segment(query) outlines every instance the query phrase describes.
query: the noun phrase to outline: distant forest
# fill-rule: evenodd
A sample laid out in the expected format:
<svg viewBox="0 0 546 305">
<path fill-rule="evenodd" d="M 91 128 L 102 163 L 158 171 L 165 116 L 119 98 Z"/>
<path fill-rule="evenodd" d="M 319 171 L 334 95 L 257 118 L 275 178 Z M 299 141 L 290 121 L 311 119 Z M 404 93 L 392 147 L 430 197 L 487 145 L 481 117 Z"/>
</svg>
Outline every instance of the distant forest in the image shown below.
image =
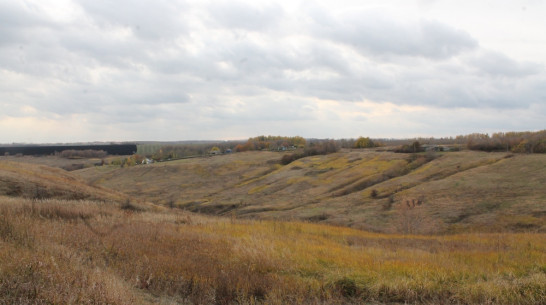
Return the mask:
<svg viewBox="0 0 546 305">
<path fill-rule="evenodd" d="M 259 136 L 250 138 L 245 141 L 217 141 L 189 143 L 147 143 L 138 145 L 138 154 L 157 160 L 174 159 L 195 156 L 209 155 L 212 151 L 218 151 L 222 153 L 263 150 L 274 151 L 289 151 L 296 150 L 300 151 L 292 156 L 296 158 L 306 155 L 329 153 L 337 151 L 341 148 L 351 149 L 380 147 L 384 149 L 399 152 L 419 152 L 425 150 L 425 146 L 437 146 L 451 150 L 470 149 L 491 152 L 507 151 L 517 153 L 546 153 L 546 130 L 534 132 L 512 132 L 487 134 L 475 133 L 467 135 L 460 135 L 455 137 L 433 138 L 385 139 L 372 139 L 368 137 L 360 137 L 356 139 L 308 139 L 298 136 L 293 137 L 273 136 Z"/>
<path fill-rule="evenodd" d="M 532 132 L 504 132 L 494 133 L 490 135 L 486 133 L 475 133 L 467 135 L 460 135 L 455 137 L 441 138 L 421 138 L 401 140 L 394 139 L 388 140 L 380 140 L 389 145 L 401 145 L 408 144 L 413 141 L 418 141 L 421 145 L 425 144 L 434 145 L 458 145 L 466 149 L 493 152 L 497 152 L 508 151 L 518 153 L 546 153 L 546 130 Z"/>
<path fill-rule="evenodd" d="M 373 139 L 366 137 L 360 137 L 356 139 L 308 139 L 298 136 L 291 137 L 275 136 L 259 136 L 239 141 L 158 142 L 144 142 L 137 144 L 79 145 L 10 145 L 0 146 L 0 155 L 69 155 L 73 156 L 86 155 L 85 151 L 99 151 L 111 155 L 131 155 L 136 154 L 157 160 L 175 159 L 207 155 L 213 151 L 223 153 L 263 150 L 274 151 L 299 151 L 293 156 L 296 158 L 308 155 L 329 153 L 337 151 L 341 148 L 351 149 L 380 147 L 384 149 L 399 152 L 417 152 L 425 150 L 425 146 L 436 146 L 449 148 L 449 150 L 467 149 L 491 152 L 536 153 L 546 153 L 546 130 L 532 132 L 502 132 L 490 134 L 477 133 L 441 138 Z"/>
<path fill-rule="evenodd" d="M 137 152 L 137 148 L 136 144 L 106 144 L 104 145 L 36 145 L 6 146 L 0 147 L 0 155 L 31 155 L 40 156 L 60 154 L 64 151 L 103 151 L 110 155 L 131 155 Z"/>
</svg>

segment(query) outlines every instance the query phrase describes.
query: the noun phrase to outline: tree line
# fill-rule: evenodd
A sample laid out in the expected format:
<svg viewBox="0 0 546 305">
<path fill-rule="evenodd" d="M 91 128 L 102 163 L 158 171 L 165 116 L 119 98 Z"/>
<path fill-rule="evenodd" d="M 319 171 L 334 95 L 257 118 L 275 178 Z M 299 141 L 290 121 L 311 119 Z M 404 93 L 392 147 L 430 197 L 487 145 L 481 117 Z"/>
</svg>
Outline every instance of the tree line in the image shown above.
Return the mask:
<svg viewBox="0 0 546 305">
<path fill-rule="evenodd" d="M 210 154 L 214 148 L 215 153 L 254 151 L 295 151 L 284 158 L 287 162 L 291 159 L 296 159 L 302 156 L 328 153 L 337 151 L 341 148 L 354 149 L 385 147 L 389 150 L 397 152 L 411 153 L 422 152 L 427 145 L 452 146 L 450 150 L 468 149 L 492 152 L 497 151 L 508 151 L 516 153 L 546 153 L 546 130 L 534 132 L 502 132 L 490 134 L 475 133 L 453 137 L 429 138 L 390 139 L 382 138 L 374 139 L 362 136 L 358 138 L 340 139 L 306 139 L 300 136 L 267 136 L 263 135 L 250 138 L 245 141 L 224 141 L 196 143 L 170 144 L 148 144 L 138 145 L 138 154 L 156 160 L 174 159 L 192 156 L 201 156 Z"/>
<path fill-rule="evenodd" d="M 71 159 L 78 158 L 102 158 L 106 157 L 108 153 L 106 151 L 102 150 L 94 150 L 90 149 L 84 150 L 79 150 L 71 149 L 69 150 L 64 150 L 59 153 L 54 154 L 56 155 L 65 158 Z"/>
<path fill-rule="evenodd" d="M 455 137 L 429 138 L 397 139 L 373 139 L 361 137 L 357 139 L 346 139 L 336 140 L 341 148 L 368 148 L 385 146 L 394 147 L 394 152 L 401 152 L 410 153 L 423 151 L 425 145 L 453 145 L 455 149 L 464 148 L 471 150 L 494 152 L 500 152 L 505 151 L 517 153 L 546 153 L 546 130 L 542 130 L 534 132 L 530 131 L 520 132 L 502 132 L 494 133 L 490 135 L 486 133 L 474 133 L 466 135 L 459 135 Z"/>
<path fill-rule="evenodd" d="M 465 136 L 468 149 L 475 150 L 487 151 L 491 152 L 496 151 L 510 151 L 516 153 L 546 153 L 546 130 L 534 132 L 505 132 L 493 133 L 492 135 L 475 133 Z"/>
<path fill-rule="evenodd" d="M 137 146 L 134 144 L 108 144 L 106 145 L 30 145 L 12 146 L 14 145 L 0 147 L 0 155 L 14 155 L 18 154 L 25 155 L 35 155 L 40 156 L 57 154 L 67 150 L 75 150 L 80 151 L 85 150 L 104 151 L 110 155 L 129 155 L 134 154 L 137 150 Z"/>
<path fill-rule="evenodd" d="M 236 145 L 234 149 L 237 152 L 249 151 L 264 150 L 281 150 L 301 148 L 305 148 L 307 141 L 303 137 L 297 136 L 292 137 L 280 136 L 265 136 L 263 135 L 251 138 L 250 138 L 244 143 Z"/>
</svg>

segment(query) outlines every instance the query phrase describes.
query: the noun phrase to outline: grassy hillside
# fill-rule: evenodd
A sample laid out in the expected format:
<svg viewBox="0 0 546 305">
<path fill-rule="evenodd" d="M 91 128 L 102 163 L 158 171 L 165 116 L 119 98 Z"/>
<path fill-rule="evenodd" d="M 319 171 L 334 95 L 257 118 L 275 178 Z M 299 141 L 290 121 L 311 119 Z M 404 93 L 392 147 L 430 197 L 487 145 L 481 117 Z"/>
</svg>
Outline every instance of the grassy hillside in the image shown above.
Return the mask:
<svg viewBox="0 0 546 305">
<path fill-rule="evenodd" d="M 42 165 L 0 161 L 0 303 L 5 304 L 461 304 L 544 304 L 546 300 L 546 234 L 536 232 L 545 230 L 545 156 L 470 152 L 413 155 L 361 150 L 304 158 L 285 166 L 278 164 L 281 154 L 268 152 L 243 153 L 199 159 L 192 159 L 126 168 L 105 166 L 70 172 Z M 401 235 L 356 230 L 345 226 L 371 229 L 376 231 L 410 233 Z M 194 214 L 188 210 L 230 215 L 223 217 Z M 413 235 L 413 233 L 451 232 L 447 235 Z M 146 204 L 139 201 L 160 203 L 165 206 Z M 480 233 L 455 233 L 472 230 Z"/>
<path fill-rule="evenodd" d="M 469 151 L 440 153 L 404 154 L 366 150 L 353 150 L 322 156 L 307 157 L 283 166 L 278 163 L 283 154 L 268 152 L 251 152 L 206 158 L 182 160 L 129 168 L 99 167 L 77 171 L 78 175 L 94 185 L 111 188 L 161 204 L 203 213 L 265 219 L 297 219 L 346 226 L 379 232 L 420 233 L 493 232 L 508 231 L 513 232 L 534 231 L 546 233 L 546 155 L 540 155 L 474 152 Z"/>
<path fill-rule="evenodd" d="M 45 165 L 51 167 L 61 168 L 70 171 L 94 166 L 103 162 L 109 164 L 113 162 L 119 162 L 125 158 L 130 157 L 128 156 L 112 155 L 99 158 L 71 157 L 73 158 L 63 157 L 61 155 L 35 156 L 25 155 L 23 156 L 0 156 L 0 162 L 6 162 L 4 161 L 12 162 Z"/>
<path fill-rule="evenodd" d="M 125 200 L 129 197 L 122 193 L 116 192 L 110 189 L 94 186 L 90 186 L 80 178 L 64 170 L 43 165 L 39 165 L 28 163 L 2 161 L 0 164 L 0 195 L 39 199 L 55 198 L 56 199 L 88 199 L 104 201 L 120 202 Z"/>
<path fill-rule="evenodd" d="M 417 304 L 544 304 L 546 300 L 546 234 L 472 234 L 441 236 L 388 235 L 332 226 L 297 222 L 255 221 L 197 215 L 176 209 L 136 212 L 96 201 L 36 200 L 0 196 L 0 303 L 11 304 Z"/>
</svg>

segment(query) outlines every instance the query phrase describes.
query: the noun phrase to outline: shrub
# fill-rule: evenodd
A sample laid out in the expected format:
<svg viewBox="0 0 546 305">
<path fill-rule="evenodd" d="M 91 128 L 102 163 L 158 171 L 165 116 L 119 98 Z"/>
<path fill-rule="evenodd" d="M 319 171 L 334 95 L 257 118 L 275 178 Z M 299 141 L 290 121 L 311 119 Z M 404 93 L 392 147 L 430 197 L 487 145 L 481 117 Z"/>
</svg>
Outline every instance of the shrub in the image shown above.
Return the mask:
<svg viewBox="0 0 546 305">
<path fill-rule="evenodd" d="M 291 163 L 292 162 L 296 160 L 296 154 L 285 154 L 281 159 L 281 161 L 280 161 L 282 165 L 286 165 Z"/>
<path fill-rule="evenodd" d="M 123 210 L 129 211 L 140 212 L 145 211 L 145 209 L 139 206 L 134 204 L 128 199 L 120 205 L 120 208 Z"/>
<path fill-rule="evenodd" d="M 66 165 L 62 167 L 64 170 L 69 171 L 79 170 L 84 168 L 86 166 L 83 164 L 69 164 L 71 165 Z"/>
<path fill-rule="evenodd" d="M 412 153 L 423 152 L 424 150 L 421 145 L 419 141 L 415 141 L 411 144 L 406 144 L 401 146 L 394 150 L 395 152 L 400 153 Z"/>
<path fill-rule="evenodd" d="M 365 137 L 359 137 L 355 142 L 353 146 L 355 148 L 369 148 L 376 147 L 376 145 L 369 137 L 363 138 Z"/>
<path fill-rule="evenodd" d="M 358 289 L 356 282 L 352 279 L 345 277 L 344 277 L 334 282 L 334 286 L 339 293 L 343 296 L 348 298 L 350 297 L 354 297 L 357 295 Z"/>
<path fill-rule="evenodd" d="M 312 143 L 307 147 L 306 147 L 302 153 L 296 153 L 284 155 L 281 159 L 281 164 L 286 165 L 298 159 L 303 158 L 309 156 L 320 155 L 324 155 L 332 153 L 339 151 L 339 145 L 335 141 L 331 140 L 316 143 Z"/>
</svg>

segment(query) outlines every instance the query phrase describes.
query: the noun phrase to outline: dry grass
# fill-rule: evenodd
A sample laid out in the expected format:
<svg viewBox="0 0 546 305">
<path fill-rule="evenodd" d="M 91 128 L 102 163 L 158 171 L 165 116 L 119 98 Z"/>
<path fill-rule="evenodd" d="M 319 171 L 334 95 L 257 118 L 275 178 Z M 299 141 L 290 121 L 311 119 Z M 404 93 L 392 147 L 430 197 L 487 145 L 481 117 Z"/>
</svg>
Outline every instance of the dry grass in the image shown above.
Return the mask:
<svg viewBox="0 0 546 305">
<path fill-rule="evenodd" d="M 468 151 L 410 155 L 366 150 L 347 150 L 334 154 L 303 158 L 283 167 L 277 164 L 283 154 L 268 152 L 248 152 L 215 157 L 176 161 L 130 168 L 108 167 L 84 169 L 75 173 L 94 185 L 111 188 L 158 204 L 176 206 L 193 211 L 221 215 L 235 214 L 239 217 L 266 219 L 290 219 L 311 220 L 385 233 L 413 232 L 423 234 L 436 233 L 487 232 L 546 232 L 546 162 L 546 154 L 510 155 L 503 153 L 489 153 Z M 406 211 L 407 202 L 422 202 L 410 211 Z"/>
<path fill-rule="evenodd" d="M 371 233 L 346 228 L 298 222 L 254 221 L 201 216 L 174 209 L 135 211 L 112 204 L 84 201 L 40 200 L 0 197 L 0 303 L 13 304 L 307 304 L 389 303 L 424 304 L 544 304 L 546 300 L 546 235 L 526 233 L 514 234 L 472 234 L 441 236 L 394 235 Z"/>
<path fill-rule="evenodd" d="M 0 164 L 0 195 L 4 195 L 21 197 L 39 199 L 55 198 L 68 199 L 88 199 L 106 201 L 114 201 L 119 202 L 129 197 L 122 193 L 106 188 L 90 186 L 80 178 L 62 169 L 22 162 L 1 161 Z"/>
<path fill-rule="evenodd" d="M 5 161 L 12 162 L 25 163 L 38 165 L 42 165 L 70 170 L 92 167 L 96 164 L 101 164 L 103 159 L 108 164 L 115 160 L 127 157 L 129 156 L 118 156 L 114 155 L 101 158 L 80 158 L 74 159 L 64 158 L 60 156 L 33 156 L 25 155 L 23 156 L 0 156 L 0 163 Z"/>
</svg>

